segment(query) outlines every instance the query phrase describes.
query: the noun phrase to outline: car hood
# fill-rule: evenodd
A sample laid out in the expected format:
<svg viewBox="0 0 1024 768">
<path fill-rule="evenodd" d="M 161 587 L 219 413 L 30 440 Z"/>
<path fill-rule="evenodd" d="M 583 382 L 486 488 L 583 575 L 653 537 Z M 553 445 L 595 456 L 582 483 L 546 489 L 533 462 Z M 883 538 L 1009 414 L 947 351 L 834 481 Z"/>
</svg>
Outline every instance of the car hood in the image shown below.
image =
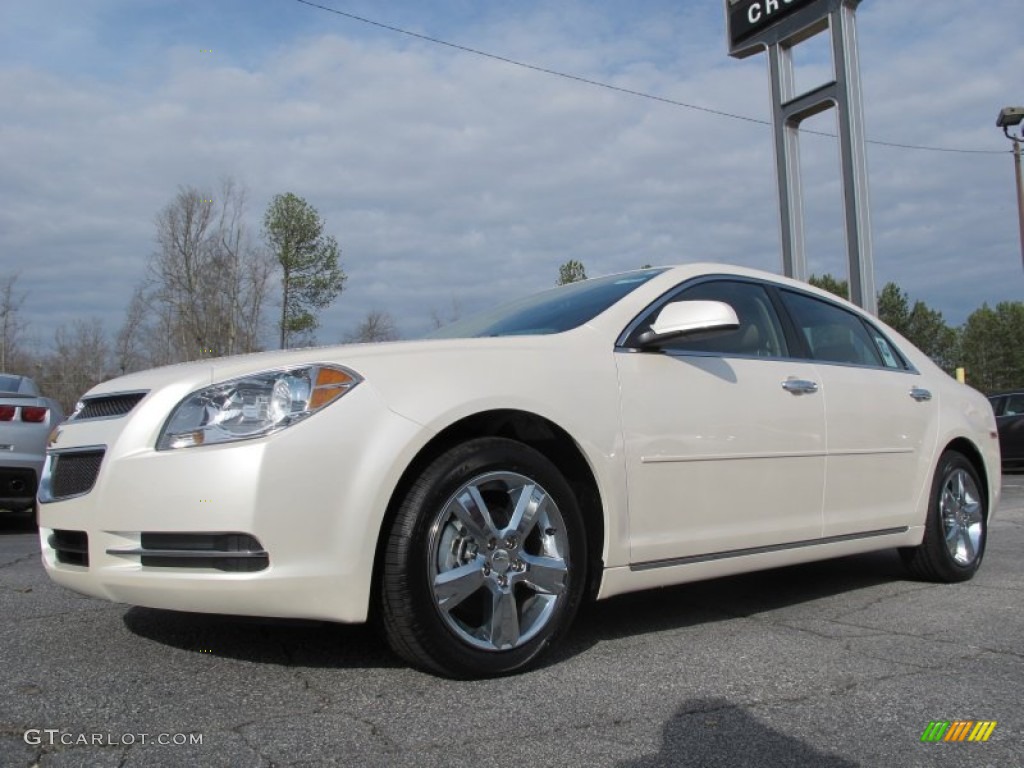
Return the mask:
<svg viewBox="0 0 1024 768">
<path fill-rule="evenodd" d="M 92 388 L 82 397 L 133 391 L 152 391 L 170 387 L 189 391 L 218 382 L 277 368 L 317 364 L 343 365 L 370 380 L 376 372 L 394 371 L 396 367 L 424 368 L 468 355 L 488 357 L 493 354 L 502 355 L 550 351 L 572 346 L 581 329 L 568 332 L 543 336 L 514 336 L 464 339 L 447 339 L 351 344 L 265 352 L 190 362 L 141 371 L 106 381 Z"/>
</svg>

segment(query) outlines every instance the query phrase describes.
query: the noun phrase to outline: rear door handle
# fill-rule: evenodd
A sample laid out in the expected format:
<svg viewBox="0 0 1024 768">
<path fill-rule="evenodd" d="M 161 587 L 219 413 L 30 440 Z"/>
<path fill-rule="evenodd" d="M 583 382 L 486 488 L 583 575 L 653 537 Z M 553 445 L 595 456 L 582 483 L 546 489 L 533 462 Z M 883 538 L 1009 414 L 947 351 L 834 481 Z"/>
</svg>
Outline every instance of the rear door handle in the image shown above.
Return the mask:
<svg viewBox="0 0 1024 768">
<path fill-rule="evenodd" d="M 796 395 L 813 393 L 818 390 L 818 384 L 813 381 L 795 378 L 790 378 L 782 382 L 783 389 Z"/>
<path fill-rule="evenodd" d="M 932 399 L 932 394 L 929 390 L 914 386 L 911 389 L 909 393 L 912 398 L 917 401 L 920 402 L 928 401 Z"/>
</svg>

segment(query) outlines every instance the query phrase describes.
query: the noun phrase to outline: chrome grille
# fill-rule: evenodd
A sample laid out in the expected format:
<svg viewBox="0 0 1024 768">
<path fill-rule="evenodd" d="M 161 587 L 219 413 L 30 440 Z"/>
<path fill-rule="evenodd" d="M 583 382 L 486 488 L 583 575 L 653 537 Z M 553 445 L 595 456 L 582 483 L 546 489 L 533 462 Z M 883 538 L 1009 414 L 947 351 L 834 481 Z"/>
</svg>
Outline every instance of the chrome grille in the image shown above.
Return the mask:
<svg viewBox="0 0 1024 768">
<path fill-rule="evenodd" d="M 139 557 L 143 567 L 171 568 L 213 569 L 229 572 L 255 572 L 269 568 L 269 555 L 255 537 L 249 534 L 226 532 L 141 532 L 140 537 L 140 546 L 131 548 L 112 548 L 106 551 L 110 555 Z"/>
<path fill-rule="evenodd" d="M 88 493 L 92 488 L 96 480 L 104 454 L 103 450 L 91 450 L 55 454 L 51 457 L 52 467 L 50 485 L 50 494 L 54 500 Z"/>
<path fill-rule="evenodd" d="M 89 419 L 118 417 L 124 415 L 131 411 L 138 402 L 145 396 L 146 392 L 137 392 L 95 396 L 82 401 L 82 408 L 69 420 L 78 421 Z"/>
</svg>

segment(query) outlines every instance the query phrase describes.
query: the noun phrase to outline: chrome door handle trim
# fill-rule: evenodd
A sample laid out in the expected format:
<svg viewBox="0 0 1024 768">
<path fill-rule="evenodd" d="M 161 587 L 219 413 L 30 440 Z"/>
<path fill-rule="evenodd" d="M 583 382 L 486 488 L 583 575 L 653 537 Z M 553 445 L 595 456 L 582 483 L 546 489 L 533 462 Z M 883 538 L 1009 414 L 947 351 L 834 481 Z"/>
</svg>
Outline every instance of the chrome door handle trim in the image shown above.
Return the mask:
<svg viewBox="0 0 1024 768">
<path fill-rule="evenodd" d="M 813 381 L 793 378 L 782 381 L 782 385 L 783 389 L 794 394 L 804 394 L 813 393 L 818 390 L 818 384 Z"/>
<path fill-rule="evenodd" d="M 919 402 L 930 401 L 932 398 L 932 394 L 929 390 L 914 386 L 910 389 L 909 395 L 915 400 Z"/>
</svg>

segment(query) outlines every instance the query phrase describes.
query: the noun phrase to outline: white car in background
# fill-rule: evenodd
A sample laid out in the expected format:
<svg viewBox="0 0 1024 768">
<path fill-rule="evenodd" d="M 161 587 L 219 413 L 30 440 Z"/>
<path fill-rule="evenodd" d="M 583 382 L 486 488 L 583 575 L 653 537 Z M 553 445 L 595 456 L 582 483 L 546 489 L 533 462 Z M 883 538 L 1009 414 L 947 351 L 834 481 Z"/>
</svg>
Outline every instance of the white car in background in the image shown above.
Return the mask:
<svg viewBox="0 0 1024 768">
<path fill-rule="evenodd" d="M 418 667 L 453 677 L 492 676 L 525 669 L 567 630 L 581 600 L 895 546 L 918 577 L 949 583 L 970 578 L 979 566 L 1001 486 L 995 417 L 985 397 L 952 379 L 899 335 L 859 309 L 808 285 L 766 273 L 711 263 L 619 274 L 559 287 L 454 324 L 421 341 L 301 349 L 191 363 L 124 376 L 90 389 L 51 447 L 40 496 L 43 562 L 53 580 L 79 592 L 129 604 L 177 610 L 362 622 L 375 613 L 393 650 Z"/>
<path fill-rule="evenodd" d="M 0 372 L 0 510 L 15 511 L 32 510 L 45 458 L 47 439 L 53 428 L 63 420 L 63 411 L 56 401 L 43 397 L 34 381 L 29 377 Z"/>
</svg>

